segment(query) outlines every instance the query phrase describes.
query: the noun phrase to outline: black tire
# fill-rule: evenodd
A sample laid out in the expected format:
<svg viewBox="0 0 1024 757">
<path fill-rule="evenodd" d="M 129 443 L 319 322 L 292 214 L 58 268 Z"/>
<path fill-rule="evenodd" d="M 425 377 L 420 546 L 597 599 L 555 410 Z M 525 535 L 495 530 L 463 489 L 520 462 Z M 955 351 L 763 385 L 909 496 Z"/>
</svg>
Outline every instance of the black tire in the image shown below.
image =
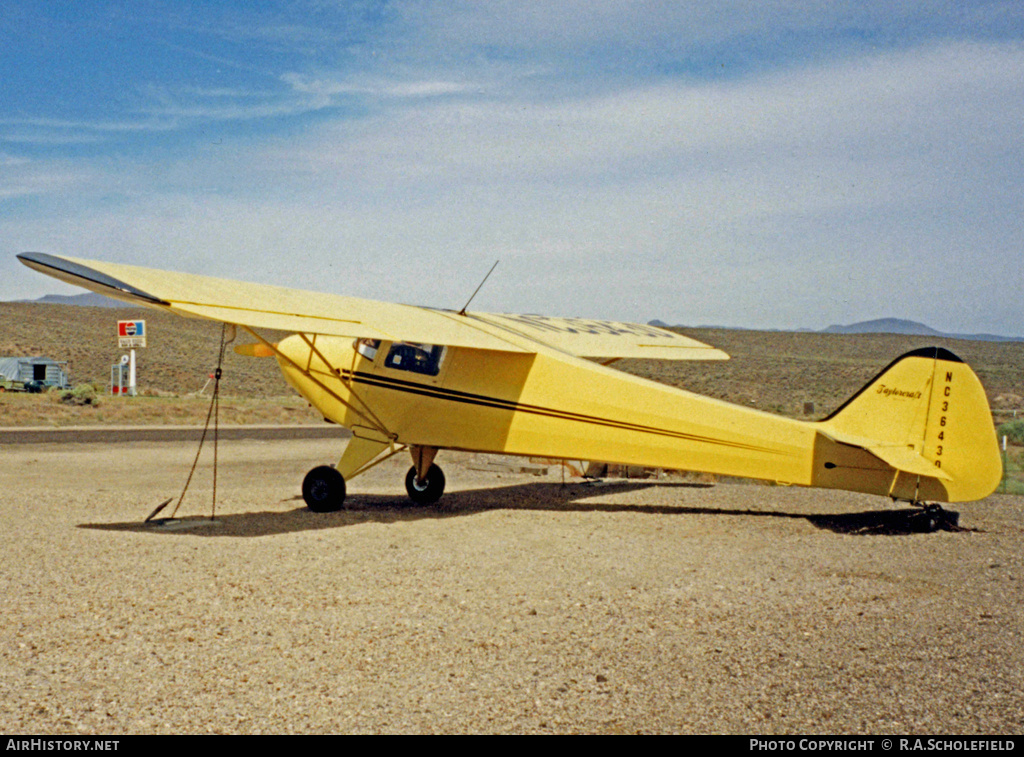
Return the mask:
<svg viewBox="0 0 1024 757">
<path fill-rule="evenodd" d="M 311 511 L 320 513 L 337 511 L 342 508 L 346 494 L 346 487 L 344 479 L 337 470 L 329 466 L 319 466 L 307 472 L 302 485 L 302 495 L 307 506 Z"/>
<path fill-rule="evenodd" d="M 444 491 L 446 482 L 442 469 L 433 463 L 428 470 L 425 480 L 422 484 L 417 483 L 416 468 L 412 467 L 407 474 L 405 483 L 408 495 L 416 504 L 425 505 L 436 503 L 441 497 Z"/>
</svg>

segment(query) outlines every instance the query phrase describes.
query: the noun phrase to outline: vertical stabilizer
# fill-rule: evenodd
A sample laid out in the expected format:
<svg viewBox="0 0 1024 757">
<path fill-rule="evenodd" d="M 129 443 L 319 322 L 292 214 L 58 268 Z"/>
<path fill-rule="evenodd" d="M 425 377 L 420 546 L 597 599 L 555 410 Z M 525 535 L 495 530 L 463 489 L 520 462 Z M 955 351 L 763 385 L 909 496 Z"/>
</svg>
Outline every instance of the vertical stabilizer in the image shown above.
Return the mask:
<svg viewBox="0 0 1024 757">
<path fill-rule="evenodd" d="M 992 493 L 1001 479 L 1002 467 L 989 405 L 981 383 L 971 368 L 951 352 L 943 348 L 934 347 L 916 350 L 898 358 L 835 412 L 817 425 L 822 433 L 833 441 L 866 450 L 894 469 L 889 494 L 901 498 L 955 502 L 980 499 Z M 821 463 L 830 470 L 840 471 L 844 464 L 841 453 L 836 453 L 834 461 Z"/>
</svg>

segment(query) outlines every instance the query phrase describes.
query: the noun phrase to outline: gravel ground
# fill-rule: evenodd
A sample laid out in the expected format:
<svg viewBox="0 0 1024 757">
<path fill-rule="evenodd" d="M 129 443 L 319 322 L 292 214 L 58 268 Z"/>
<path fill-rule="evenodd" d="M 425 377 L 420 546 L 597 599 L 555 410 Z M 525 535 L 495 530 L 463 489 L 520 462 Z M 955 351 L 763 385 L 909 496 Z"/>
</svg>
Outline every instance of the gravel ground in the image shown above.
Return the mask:
<svg viewBox="0 0 1024 757">
<path fill-rule="evenodd" d="M 885 501 L 851 494 L 753 485 L 628 482 L 562 486 L 559 472 L 543 476 L 478 471 L 470 454 L 440 453 L 450 487 L 438 510 L 406 506 L 402 482 L 408 459 L 395 457 L 352 483 L 347 511 L 319 516 L 304 509 L 297 488 L 306 469 L 337 456 L 324 441 L 221 443 L 217 520 L 209 524 L 209 467 L 202 466 L 175 523 L 139 525 L 157 503 L 180 492 L 195 453 L 194 445 L 167 443 L 6 446 L 0 450 L 0 509 L 3 570 L 0 576 L 0 731 L 27 733 L 633 733 L 637 732 L 1018 734 L 1024 731 L 1024 550 L 1024 498 L 1001 496 L 959 507 L 963 531 L 919 534 L 884 516 Z"/>
</svg>

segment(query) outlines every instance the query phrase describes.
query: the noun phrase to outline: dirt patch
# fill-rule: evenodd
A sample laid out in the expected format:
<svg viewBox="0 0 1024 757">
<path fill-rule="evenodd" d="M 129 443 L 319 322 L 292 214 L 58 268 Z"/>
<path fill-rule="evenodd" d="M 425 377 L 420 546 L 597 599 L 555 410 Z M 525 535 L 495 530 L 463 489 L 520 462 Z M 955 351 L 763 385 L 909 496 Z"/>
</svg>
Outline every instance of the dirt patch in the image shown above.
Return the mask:
<svg viewBox="0 0 1024 757">
<path fill-rule="evenodd" d="M 886 501 L 856 494 L 794 488 L 625 481 L 592 487 L 541 475 L 471 471 L 469 454 L 441 453 L 449 489 L 437 508 L 408 506 L 402 481 L 410 459 L 395 457 L 351 482 L 349 509 L 325 515 L 306 510 L 297 494 L 305 470 L 338 456 L 340 445 L 324 441 L 222 443 L 216 520 L 212 521 L 209 464 L 198 470 L 176 523 L 141 525 L 156 504 L 179 493 L 192 463 L 193 445 L 33 445 L 6 451 L 0 471 L 0 601 L 5 631 L 0 641 L 0 729 L 9 733 L 95 734 L 162 733 L 845 733 L 1019 734 L 1024 703 L 1022 497 L 1000 497 L 958 506 L 964 531 L 921 534 L 899 527 L 873 528 Z"/>
</svg>

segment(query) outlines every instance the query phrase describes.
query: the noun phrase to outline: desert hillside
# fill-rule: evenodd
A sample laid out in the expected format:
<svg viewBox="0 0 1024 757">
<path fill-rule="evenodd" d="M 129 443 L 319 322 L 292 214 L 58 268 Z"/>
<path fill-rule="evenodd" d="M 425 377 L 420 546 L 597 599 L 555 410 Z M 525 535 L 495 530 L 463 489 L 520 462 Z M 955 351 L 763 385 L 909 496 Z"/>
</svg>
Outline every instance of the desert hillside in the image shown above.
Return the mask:
<svg viewBox="0 0 1024 757">
<path fill-rule="evenodd" d="M 804 417 L 806 403 L 813 403 L 813 417 L 825 416 L 903 352 L 935 344 L 948 348 L 972 365 L 982 379 L 998 422 L 1024 411 L 1024 343 L 967 341 L 940 337 L 878 334 L 860 335 L 795 332 L 738 331 L 721 329 L 680 329 L 685 333 L 723 349 L 733 357 L 727 362 L 685 363 L 650 361 L 620 361 L 615 367 L 695 392 L 796 417 Z M 182 318 L 142 308 L 113 309 L 37 303 L 0 303 L 0 356 L 41 355 L 70 362 L 71 383 L 94 382 L 106 388 L 112 366 L 124 352 L 116 346 L 116 321 L 143 318 L 147 320 L 148 348 L 138 351 L 139 388 L 142 393 L 182 395 L 199 391 L 216 365 L 220 328 L 217 323 Z M 282 379 L 275 360 L 240 357 L 228 349 L 225 358 L 222 391 L 227 396 L 258 398 L 289 396 L 292 392 Z"/>
<path fill-rule="evenodd" d="M 91 381 L 102 387 L 109 387 L 111 368 L 127 351 L 117 347 L 117 320 L 145 319 L 147 324 L 147 348 L 136 350 L 139 392 L 155 394 L 169 393 L 182 395 L 200 390 L 216 367 L 221 327 L 212 321 L 184 318 L 154 310 L 128 307 L 120 309 L 37 303 L 0 303 L 0 356 L 44 355 L 57 360 L 68 361 L 72 385 Z M 228 348 L 225 355 L 222 392 L 227 395 L 262 397 L 286 395 L 292 393 L 282 380 L 275 360 L 240 357 Z"/>
</svg>

